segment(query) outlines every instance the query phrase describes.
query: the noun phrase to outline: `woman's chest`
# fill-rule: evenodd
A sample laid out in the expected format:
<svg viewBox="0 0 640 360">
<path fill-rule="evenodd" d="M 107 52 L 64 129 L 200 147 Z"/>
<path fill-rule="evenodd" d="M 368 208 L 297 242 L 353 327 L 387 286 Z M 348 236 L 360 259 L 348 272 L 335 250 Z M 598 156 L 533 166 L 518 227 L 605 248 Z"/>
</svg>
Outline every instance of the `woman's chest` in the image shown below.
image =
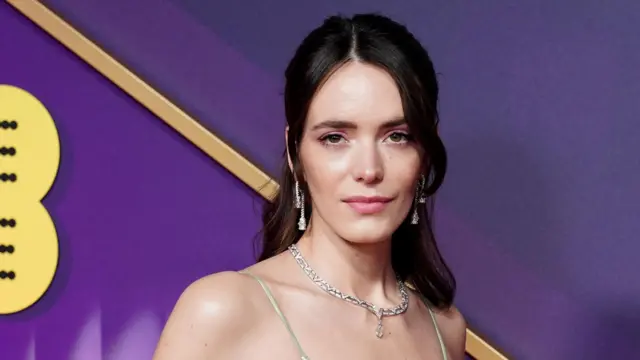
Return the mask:
<svg viewBox="0 0 640 360">
<path fill-rule="evenodd" d="M 408 321 L 399 317 L 391 317 L 383 319 L 383 338 L 376 337 L 377 319 L 373 316 L 351 316 L 347 314 L 314 314 L 301 315 L 296 317 L 288 316 L 289 328 L 278 318 L 264 322 L 260 330 L 252 333 L 251 348 L 245 348 L 246 352 L 242 358 L 251 359 L 300 359 L 303 353 L 311 360 L 367 359 L 372 360 L 406 359 L 411 360 L 442 360 L 442 351 L 435 331 L 424 321 Z"/>
</svg>

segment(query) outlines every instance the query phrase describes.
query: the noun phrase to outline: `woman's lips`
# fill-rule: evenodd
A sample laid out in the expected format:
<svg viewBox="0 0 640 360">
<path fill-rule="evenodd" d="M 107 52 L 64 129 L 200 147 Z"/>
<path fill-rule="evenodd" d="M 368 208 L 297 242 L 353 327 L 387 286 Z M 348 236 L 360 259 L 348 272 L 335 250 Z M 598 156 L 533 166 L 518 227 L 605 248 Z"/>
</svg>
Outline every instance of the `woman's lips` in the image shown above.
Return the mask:
<svg viewBox="0 0 640 360">
<path fill-rule="evenodd" d="M 360 214 L 366 215 L 378 213 L 384 210 L 389 203 L 393 198 L 378 196 L 367 197 L 363 196 L 353 196 L 342 200 L 354 210 Z"/>
</svg>

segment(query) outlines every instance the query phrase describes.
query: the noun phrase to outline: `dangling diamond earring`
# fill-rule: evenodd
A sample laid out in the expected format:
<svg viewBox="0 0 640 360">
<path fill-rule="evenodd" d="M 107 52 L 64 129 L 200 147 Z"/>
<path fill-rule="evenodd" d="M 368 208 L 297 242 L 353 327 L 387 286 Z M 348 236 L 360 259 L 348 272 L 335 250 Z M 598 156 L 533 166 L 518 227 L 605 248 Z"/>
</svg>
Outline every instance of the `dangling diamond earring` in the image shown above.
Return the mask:
<svg viewBox="0 0 640 360">
<path fill-rule="evenodd" d="M 418 203 L 416 200 L 414 203 L 414 208 L 412 216 L 411 224 L 414 225 L 418 224 L 419 220 L 418 209 Z"/>
<path fill-rule="evenodd" d="M 294 190 L 294 206 L 296 209 L 300 209 L 301 207 L 301 197 L 299 185 L 298 181 L 295 181 Z"/>
<path fill-rule="evenodd" d="M 300 217 L 298 223 L 298 229 L 302 231 L 306 230 L 306 225 L 304 201 L 304 195 L 299 185 L 299 181 L 295 181 L 295 186 L 294 193 L 295 201 L 294 205 L 296 209 L 300 209 Z"/>
<path fill-rule="evenodd" d="M 417 186 L 415 199 L 414 204 L 414 210 L 412 216 L 411 224 L 414 225 L 418 224 L 419 220 L 418 209 L 419 204 L 423 204 L 426 203 L 426 197 L 424 194 L 424 188 L 426 180 L 423 174 Z"/>
<path fill-rule="evenodd" d="M 426 181 L 424 174 L 423 176 L 422 174 L 421 179 L 419 185 L 419 196 L 420 194 L 418 201 L 421 204 L 425 204 L 426 202 L 426 197 L 424 192 Z"/>
</svg>

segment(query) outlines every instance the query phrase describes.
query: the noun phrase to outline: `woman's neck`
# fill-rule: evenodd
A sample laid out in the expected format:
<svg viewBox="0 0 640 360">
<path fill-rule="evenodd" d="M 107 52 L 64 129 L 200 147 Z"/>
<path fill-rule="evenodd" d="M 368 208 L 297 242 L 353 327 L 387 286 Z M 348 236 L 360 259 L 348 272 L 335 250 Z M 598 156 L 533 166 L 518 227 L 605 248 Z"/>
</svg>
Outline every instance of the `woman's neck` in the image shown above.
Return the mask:
<svg viewBox="0 0 640 360">
<path fill-rule="evenodd" d="M 395 274 L 391 262 L 391 239 L 363 244 L 353 243 L 343 239 L 318 224 L 314 228 L 310 227 L 300 240 L 297 245 L 302 255 L 320 278 L 342 292 L 370 302 L 377 306 L 386 308 L 396 306 L 400 300 Z"/>
</svg>

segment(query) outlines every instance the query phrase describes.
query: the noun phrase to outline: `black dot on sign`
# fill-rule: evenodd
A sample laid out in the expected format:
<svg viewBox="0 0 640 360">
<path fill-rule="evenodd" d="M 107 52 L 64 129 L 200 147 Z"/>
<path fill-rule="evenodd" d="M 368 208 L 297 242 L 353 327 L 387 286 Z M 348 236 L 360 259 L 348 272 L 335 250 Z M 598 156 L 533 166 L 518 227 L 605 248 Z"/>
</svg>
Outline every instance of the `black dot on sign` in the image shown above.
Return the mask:
<svg viewBox="0 0 640 360">
<path fill-rule="evenodd" d="M 0 227 L 4 227 L 8 226 L 10 227 L 14 227 L 16 226 L 16 222 L 14 219 L 10 219 L 0 218 Z"/>
<path fill-rule="evenodd" d="M 13 120 L 13 121 L 2 120 L 4 121 L 0 121 L 0 128 L 7 129 L 17 129 L 18 125 L 17 121 Z"/>
<path fill-rule="evenodd" d="M 2 146 L 4 147 L 0 147 L 0 155 L 5 155 L 14 156 L 16 153 L 16 149 L 13 147 L 6 147 Z"/>
<path fill-rule="evenodd" d="M 10 280 L 14 280 L 16 276 L 15 273 L 16 272 L 10 271 L 9 271 L 7 275 Z"/>
<path fill-rule="evenodd" d="M 0 155 L 5 155 L 14 156 L 16 153 L 16 149 L 13 147 L 6 147 L 2 146 L 4 147 L 0 147 Z"/>
<path fill-rule="evenodd" d="M 14 173 L 9 174 L 7 173 L 1 173 L 0 176 L 0 180 L 5 182 L 8 181 L 15 182 L 17 179 L 17 175 Z"/>
<path fill-rule="evenodd" d="M 5 129 L 14 129 L 14 130 L 18 128 L 18 124 L 17 121 L 13 120 L 14 121 L 2 120 L 4 121 L 0 121 L 0 128 Z"/>
</svg>

